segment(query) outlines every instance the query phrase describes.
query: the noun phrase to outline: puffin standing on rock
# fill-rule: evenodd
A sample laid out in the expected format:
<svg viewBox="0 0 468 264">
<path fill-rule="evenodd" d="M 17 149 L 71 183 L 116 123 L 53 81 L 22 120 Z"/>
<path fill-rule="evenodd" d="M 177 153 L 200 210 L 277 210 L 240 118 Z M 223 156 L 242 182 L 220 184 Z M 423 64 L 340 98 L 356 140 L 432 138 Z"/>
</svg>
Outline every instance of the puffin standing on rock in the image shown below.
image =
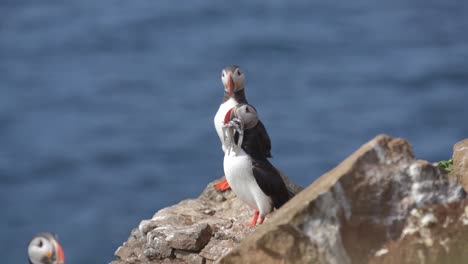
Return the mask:
<svg viewBox="0 0 468 264">
<path fill-rule="evenodd" d="M 214 118 L 214 124 L 218 135 L 222 144 L 222 149 L 225 153 L 226 149 L 224 139 L 223 128 L 225 116 L 229 110 L 239 104 L 248 104 L 245 94 L 244 85 L 245 77 L 239 66 L 234 65 L 225 67 L 222 71 L 221 77 L 224 88 L 224 95 L 223 100 Z M 257 129 L 262 131 L 261 136 L 257 138 L 259 141 L 261 153 L 265 158 L 271 158 L 271 144 L 270 139 L 263 124 L 259 120 Z M 214 185 L 215 189 L 222 191 L 228 190 L 230 187 L 226 180 L 222 180 L 222 181 Z"/>
<path fill-rule="evenodd" d="M 64 254 L 61 246 L 58 242 L 55 236 L 49 233 L 40 233 L 34 237 L 30 242 L 28 248 L 29 264 L 65 264 L 65 259 Z"/>
<path fill-rule="evenodd" d="M 263 144 L 260 139 L 265 137 L 264 133 L 264 129 L 258 129 L 261 124 L 255 108 L 247 104 L 239 104 L 227 112 L 224 120 L 223 131 L 223 138 L 225 143 L 224 170 L 228 183 L 238 198 L 254 209 L 253 220 L 247 225 L 252 226 L 263 223 L 265 216 L 274 210 L 272 208 L 279 208 L 289 200 L 293 195 L 287 188 L 285 183 L 279 172 L 270 162 L 264 154 Z"/>
</svg>

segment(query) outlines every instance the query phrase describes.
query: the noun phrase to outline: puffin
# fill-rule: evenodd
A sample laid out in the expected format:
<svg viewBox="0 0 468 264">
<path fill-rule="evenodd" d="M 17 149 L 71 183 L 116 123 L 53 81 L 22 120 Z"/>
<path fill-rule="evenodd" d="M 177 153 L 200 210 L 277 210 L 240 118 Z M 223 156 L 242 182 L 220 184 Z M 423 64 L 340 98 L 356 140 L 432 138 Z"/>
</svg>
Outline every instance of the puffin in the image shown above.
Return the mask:
<svg viewBox="0 0 468 264">
<path fill-rule="evenodd" d="M 65 259 L 64 254 L 62 248 L 57 239 L 56 236 L 50 233 L 40 233 L 33 237 L 29 244 L 28 249 L 29 264 L 65 264 Z"/>
<path fill-rule="evenodd" d="M 258 128 L 260 121 L 256 109 L 252 106 L 248 104 L 240 104 L 227 111 L 223 127 L 223 136 L 226 148 L 223 163 L 224 170 L 227 182 L 236 196 L 254 210 L 252 221 L 246 225 L 253 226 L 262 224 L 266 216 L 275 209 L 279 208 L 295 195 L 288 190 L 284 181 L 279 172 L 271 163 L 264 154 L 263 144 L 260 139 L 265 137 L 263 130 Z"/>
<path fill-rule="evenodd" d="M 248 104 L 245 94 L 245 77 L 243 72 L 239 66 L 235 65 L 225 67 L 222 71 L 221 78 L 224 89 L 224 94 L 222 102 L 214 118 L 214 126 L 221 142 L 223 152 L 227 151 L 224 141 L 223 126 L 225 117 L 228 111 L 239 104 Z M 266 158 L 271 158 L 271 143 L 270 138 L 262 122 L 259 119 L 257 130 L 261 131 L 260 135 L 257 139 L 261 145 L 262 155 Z M 214 188 L 220 191 L 227 191 L 230 187 L 226 179 L 214 185 Z"/>
</svg>

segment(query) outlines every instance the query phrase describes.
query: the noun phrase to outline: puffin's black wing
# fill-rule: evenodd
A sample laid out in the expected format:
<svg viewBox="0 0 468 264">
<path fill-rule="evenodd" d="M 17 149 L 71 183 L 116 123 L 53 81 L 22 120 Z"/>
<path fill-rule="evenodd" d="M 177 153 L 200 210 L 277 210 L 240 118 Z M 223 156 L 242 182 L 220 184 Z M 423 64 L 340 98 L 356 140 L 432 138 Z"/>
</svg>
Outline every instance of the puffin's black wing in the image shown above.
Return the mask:
<svg viewBox="0 0 468 264">
<path fill-rule="evenodd" d="M 271 152 L 271 143 L 270 138 L 263 123 L 259 120 L 258 124 L 257 125 L 258 141 L 264 155 L 268 158 L 272 157 Z"/>
<path fill-rule="evenodd" d="M 242 144 L 242 147 L 247 154 L 252 157 L 256 159 L 265 159 L 271 157 L 271 144 L 270 139 L 263 124 L 259 121 L 254 128 L 244 130 L 244 136 Z M 234 136 L 235 142 L 239 142 L 238 141 L 239 136 L 237 132 Z"/>
<path fill-rule="evenodd" d="M 264 125 L 259 119 L 256 111 L 254 107 L 248 104 L 239 104 L 229 111 L 227 120 L 232 120 L 236 117 L 243 121 L 245 127 L 244 134 L 245 132 L 242 147 L 249 155 L 258 159 L 269 158 L 271 157 L 271 141 L 269 136 Z M 236 143 L 238 141 L 239 135 L 235 132 L 234 138 Z"/>
<path fill-rule="evenodd" d="M 265 158 L 260 160 L 252 159 L 253 170 L 253 174 L 255 178 L 257 183 L 261 189 L 267 196 L 271 197 L 275 208 L 279 208 L 280 207 L 289 200 L 292 196 L 287 189 L 285 184 L 280 175 L 274 166 Z"/>
</svg>

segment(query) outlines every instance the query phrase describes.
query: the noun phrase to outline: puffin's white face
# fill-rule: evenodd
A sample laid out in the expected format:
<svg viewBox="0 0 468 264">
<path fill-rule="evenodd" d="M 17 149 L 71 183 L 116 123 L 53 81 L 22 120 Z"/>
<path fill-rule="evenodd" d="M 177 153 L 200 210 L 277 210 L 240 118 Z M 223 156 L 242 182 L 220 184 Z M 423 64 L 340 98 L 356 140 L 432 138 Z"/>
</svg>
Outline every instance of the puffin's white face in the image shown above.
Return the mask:
<svg viewBox="0 0 468 264">
<path fill-rule="evenodd" d="M 50 242 L 47 238 L 40 236 L 36 236 L 30 243 L 28 249 L 29 258 L 33 264 L 41 264 L 44 258 L 50 258 L 53 254 L 53 246 L 51 240 Z"/>
<path fill-rule="evenodd" d="M 232 94 L 241 90 L 244 89 L 244 75 L 239 66 L 228 66 L 222 70 L 222 74 L 221 77 L 224 87 L 225 92 Z"/>
<path fill-rule="evenodd" d="M 244 126 L 244 129 L 250 129 L 256 126 L 259 120 L 258 117 L 256 110 L 251 106 L 246 104 L 245 105 L 237 106 L 235 109 L 235 116 L 241 120 Z"/>
<path fill-rule="evenodd" d="M 54 239 L 52 235 L 46 234 L 40 234 L 34 237 L 29 244 L 28 249 L 29 260 L 33 264 L 42 264 L 47 263 L 60 264 L 64 263 L 64 257 L 62 249 L 59 243 Z"/>
</svg>

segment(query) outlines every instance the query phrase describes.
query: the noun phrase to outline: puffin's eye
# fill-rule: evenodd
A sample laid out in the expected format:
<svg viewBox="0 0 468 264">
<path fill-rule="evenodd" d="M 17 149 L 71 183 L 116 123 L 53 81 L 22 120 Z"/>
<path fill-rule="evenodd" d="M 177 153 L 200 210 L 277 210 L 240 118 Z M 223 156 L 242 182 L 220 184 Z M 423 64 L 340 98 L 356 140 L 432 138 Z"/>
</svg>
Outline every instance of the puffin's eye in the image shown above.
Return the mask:
<svg viewBox="0 0 468 264">
<path fill-rule="evenodd" d="M 237 73 L 238 76 L 242 75 L 241 74 L 240 70 L 238 70 Z"/>
<path fill-rule="evenodd" d="M 225 77 L 225 73 L 223 71 L 222 76 L 223 77 Z"/>
<path fill-rule="evenodd" d="M 42 247 L 43 245 L 42 239 L 41 241 L 40 239 L 38 246 L 38 247 Z"/>
</svg>

